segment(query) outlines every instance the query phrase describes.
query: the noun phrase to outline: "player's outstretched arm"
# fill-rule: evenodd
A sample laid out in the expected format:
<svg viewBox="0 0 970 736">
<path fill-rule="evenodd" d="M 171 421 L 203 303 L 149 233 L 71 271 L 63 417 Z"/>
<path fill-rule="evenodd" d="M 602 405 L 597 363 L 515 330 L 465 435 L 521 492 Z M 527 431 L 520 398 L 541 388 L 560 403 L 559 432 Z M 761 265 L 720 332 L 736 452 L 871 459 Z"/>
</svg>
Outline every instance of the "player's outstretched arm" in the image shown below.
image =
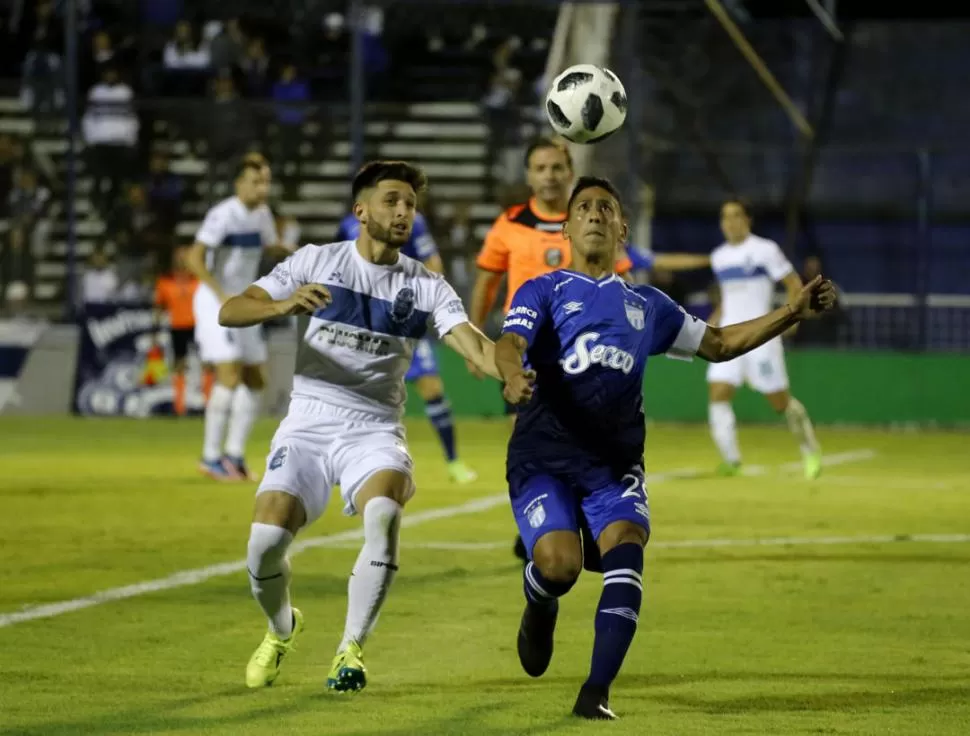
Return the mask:
<svg viewBox="0 0 970 736">
<path fill-rule="evenodd" d="M 524 368 L 523 358 L 528 348 L 528 341 L 521 335 L 511 332 L 505 332 L 495 344 L 495 362 L 502 381 L 505 385 L 503 393 L 507 401 L 513 405 L 526 404 L 532 395 L 535 373 Z"/>
<path fill-rule="evenodd" d="M 501 377 L 496 367 L 495 358 L 495 344 L 477 328 L 469 322 L 464 322 L 451 329 L 442 339 L 444 343 L 470 363 L 479 371 L 501 381 Z"/>
<path fill-rule="evenodd" d="M 219 315 L 219 324 L 225 327 L 245 327 L 258 324 L 279 317 L 301 314 L 310 314 L 330 303 L 331 296 L 327 288 L 319 284 L 307 284 L 300 287 L 289 296 L 280 300 L 275 300 L 261 287 L 254 285 L 249 286 L 242 294 L 232 297 L 222 305 Z"/>
<path fill-rule="evenodd" d="M 710 259 L 709 255 L 705 255 L 686 253 L 654 253 L 654 268 L 669 271 L 680 271 L 700 269 L 710 266 Z"/>
<path fill-rule="evenodd" d="M 834 307 L 836 300 L 836 292 L 831 282 L 818 276 L 800 290 L 791 301 L 770 313 L 756 319 L 724 327 L 707 326 L 697 354 L 708 361 L 717 362 L 731 360 L 752 350 L 784 332 L 799 322 L 820 315 Z"/>
</svg>

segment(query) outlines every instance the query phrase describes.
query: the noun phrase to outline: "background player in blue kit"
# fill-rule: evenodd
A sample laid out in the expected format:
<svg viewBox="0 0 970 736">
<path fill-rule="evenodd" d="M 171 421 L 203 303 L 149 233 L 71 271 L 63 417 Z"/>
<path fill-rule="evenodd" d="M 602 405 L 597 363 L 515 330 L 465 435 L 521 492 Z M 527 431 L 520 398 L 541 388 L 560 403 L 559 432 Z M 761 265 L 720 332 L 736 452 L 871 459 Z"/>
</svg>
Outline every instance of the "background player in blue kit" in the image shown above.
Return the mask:
<svg viewBox="0 0 970 736">
<path fill-rule="evenodd" d="M 583 566 L 581 531 L 585 525 L 598 548 L 604 584 L 595 619 L 595 635 L 590 675 L 581 688 L 572 713 L 590 719 L 611 720 L 616 717 L 608 706 L 609 688 L 618 673 L 634 635 L 642 599 L 643 550 L 651 530 L 643 461 L 645 434 L 641 387 L 648 356 L 662 354 L 689 361 L 696 354 L 712 363 L 728 360 L 750 351 L 804 319 L 833 307 L 836 295 L 830 282 L 818 277 L 803 288 L 791 302 L 763 317 L 718 329 L 691 316 L 660 291 L 648 286 L 632 287 L 614 273 L 615 252 L 628 234 L 617 192 L 607 180 L 583 176 L 578 182 L 569 202 L 563 230 L 572 250 L 571 267 L 527 281 L 515 294 L 496 348 L 496 363 L 505 383 L 505 399 L 521 407 L 508 448 L 507 471 L 513 512 L 531 561 L 523 569 L 526 605 L 518 635 L 518 654 L 524 670 L 535 678 L 544 673 L 551 659 L 559 598 L 571 589 Z"/>
<path fill-rule="evenodd" d="M 426 414 L 439 436 L 448 464 L 449 474 L 453 481 L 463 484 L 473 482 L 478 475 L 458 458 L 456 439 L 450 405 L 444 392 L 444 387 L 439 373 L 433 343 L 428 339 L 422 339 L 416 345 L 412 362 L 405 377 L 406 381 L 414 384 L 425 405 Z M 428 269 L 436 273 L 443 273 L 443 265 L 435 242 L 425 219 L 420 213 L 415 216 L 411 237 L 401 249 L 401 253 L 422 262 Z M 360 232 L 360 223 L 353 214 L 347 214 L 340 223 L 335 241 L 355 240 Z"/>
</svg>

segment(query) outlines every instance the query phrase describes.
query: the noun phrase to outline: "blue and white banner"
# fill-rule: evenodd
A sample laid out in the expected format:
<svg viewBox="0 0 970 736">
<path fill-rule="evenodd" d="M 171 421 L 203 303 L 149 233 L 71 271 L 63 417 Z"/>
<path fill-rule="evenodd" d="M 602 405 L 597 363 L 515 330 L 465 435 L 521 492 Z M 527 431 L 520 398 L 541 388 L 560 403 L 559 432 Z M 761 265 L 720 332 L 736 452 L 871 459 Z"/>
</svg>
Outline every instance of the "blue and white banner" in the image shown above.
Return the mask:
<svg viewBox="0 0 970 736">
<path fill-rule="evenodd" d="M 18 380 L 32 348 L 34 347 L 47 326 L 46 322 L 19 320 L 0 320 L 0 414 L 8 406 L 19 404 L 19 396 L 17 392 Z"/>
<path fill-rule="evenodd" d="M 170 365 L 171 343 L 168 329 L 158 327 L 152 306 L 144 304 L 88 304 L 79 320 L 79 346 L 75 378 L 74 413 L 85 415 L 144 417 L 173 414 L 174 392 L 166 365 Z M 196 360 L 191 360 L 187 372 L 186 406 L 192 412 L 204 409 L 204 398 L 201 393 L 200 368 Z"/>
</svg>

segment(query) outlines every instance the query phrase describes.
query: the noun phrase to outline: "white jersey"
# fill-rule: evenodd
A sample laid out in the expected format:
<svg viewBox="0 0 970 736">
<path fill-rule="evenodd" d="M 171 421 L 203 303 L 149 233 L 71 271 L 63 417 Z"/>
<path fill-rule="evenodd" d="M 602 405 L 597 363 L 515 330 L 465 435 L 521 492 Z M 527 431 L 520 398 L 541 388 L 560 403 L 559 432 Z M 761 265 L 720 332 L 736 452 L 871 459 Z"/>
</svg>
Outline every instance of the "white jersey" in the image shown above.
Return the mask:
<svg viewBox="0 0 970 736">
<path fill-rule="evenodd" d="M 776 283 L 793 271 L 792 265 L 774 241 L 751 234 L 739 244 L 722 243 L 711 254 L 711 267 L 719 283 L 721 295 L 721 326 L 734 324 L 762 316 L 771 311 Z"/>
<path fill-rule="evenodd" d="M 297 354 L 292 399 L 317 399 L 341 408 L 366 412 L 376 417 L 396 420 L 401 416 L 406 397 L 405 378 L 417 342 L 431 329 L 439 338 L 469 320 L 459 296 L 443 277 L 403 254 L 393 266 L 377 265 L 363 259 L 354 240 L 324 245 L 306 245 L 255 283 L 277 301 L 290 297 L 301 285 L 324 284 L 332 293 L 332 302 L 311 316 L 300 318 L 298 328 L 302 335 Z"/>
<path fill-rule="evenodd" d="M 274 219 L 268 206 L 263 204 L 249 210 L 238 197 L 234 196 L 224 200 L 209 210 L 195 238 L 196 242 L 204 243 L 208 250 L 207 267 L 223 290 L 231 295 L 243 292 L 257 277 L 263 248 L 277 244 L 277 233 Z"/>
</svg>

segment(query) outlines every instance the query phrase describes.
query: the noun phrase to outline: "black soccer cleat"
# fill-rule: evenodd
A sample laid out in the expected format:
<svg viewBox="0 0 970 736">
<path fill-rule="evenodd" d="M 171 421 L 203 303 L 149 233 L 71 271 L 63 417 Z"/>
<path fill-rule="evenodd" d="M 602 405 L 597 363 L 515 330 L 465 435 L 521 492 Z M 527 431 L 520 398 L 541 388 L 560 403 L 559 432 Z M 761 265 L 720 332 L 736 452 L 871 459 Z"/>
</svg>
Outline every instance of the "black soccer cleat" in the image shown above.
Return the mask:
<svg viewBox="0 0 970 736">
<path fill-rule="evenodd" d="M 532 677 L 539 677 L 548 669 L 553 653 L 555 628 L 558 614 L 558 600 L 553 600 L 551 604 L 542 607 L 528 602 L 522 617 L 517 639 L 517 648 L 520 662 L 525 672 Z"/>
<path fill-rule="evenodd" d="M 529 560 L 527 551 L 523 540 L 521 536 L 517 536 L 514 543 L 513 551 L 516 557 L 524 563 L 522 564 L 527 564 Z"/>
<path fill-rule="evenodd" d="M 590 720 L 617 720 L 618 716 L 610 710 L 608 702 L 608 689 L 584 685 L 580 691 L 572 712 L 576 716 Z"/>
</svg>

